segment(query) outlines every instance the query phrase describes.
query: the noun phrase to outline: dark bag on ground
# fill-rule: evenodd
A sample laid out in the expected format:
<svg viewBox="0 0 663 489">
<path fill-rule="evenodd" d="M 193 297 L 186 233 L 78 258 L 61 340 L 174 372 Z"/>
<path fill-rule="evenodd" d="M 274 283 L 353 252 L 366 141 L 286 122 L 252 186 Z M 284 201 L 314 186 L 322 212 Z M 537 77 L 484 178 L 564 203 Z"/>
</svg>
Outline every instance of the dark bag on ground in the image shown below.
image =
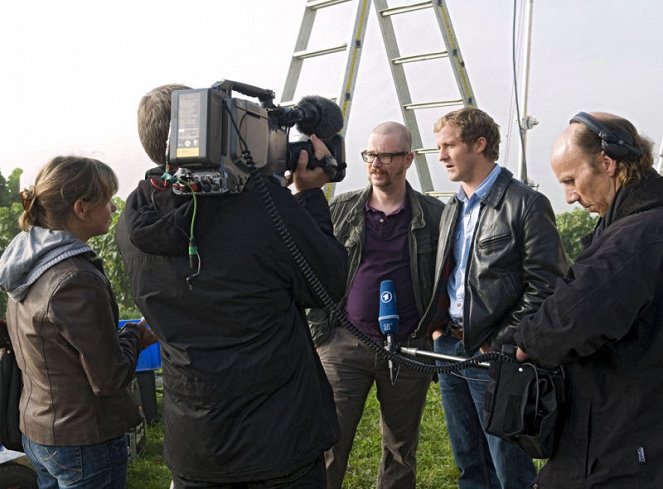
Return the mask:
<svg viewBox="0 0 663 489">
<path fill-rule="evenodd" d="M 15 356 L 10 344 L 4 321 L 0 321 L 0 444 L 11 450 L 23 451 L 21 437 L 21 433 L 19 427 L 19 403 L 22 387 L 21 373 L 16 363 Z"/>
<path fill-rule="evenodd" d="M 562 367 L 552 370 L 542 369 L 531 363 L 519 363 L 510 355 L 502 360 L 492 361 L 489 370 L 489 379 L 484 406 L 486 431 L 491 434 L 499 437 L 517 445 L 532 457 L 537 459 L 550 458 L 556 443 L 561 425 L 565 400 L 564 371 Z"/>
</svg>

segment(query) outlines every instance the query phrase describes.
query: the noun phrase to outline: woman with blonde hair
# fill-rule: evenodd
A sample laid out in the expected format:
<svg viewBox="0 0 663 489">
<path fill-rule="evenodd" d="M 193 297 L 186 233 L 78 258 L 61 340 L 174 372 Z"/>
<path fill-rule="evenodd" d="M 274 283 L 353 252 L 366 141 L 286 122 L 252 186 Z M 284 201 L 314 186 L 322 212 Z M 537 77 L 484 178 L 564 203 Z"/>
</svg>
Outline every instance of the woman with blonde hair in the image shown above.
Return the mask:
<svg viewBox="0 0 663 489">
<path fill-rule="evenodd" d="M 128 324 L 118 333 L 118 308 L 111 286 L 104 273 L 100 259 L 86 243 L 91 237 L 107 233 L 115 207 L 111 200 L 118 187 L 117 179 L 111 168 L 97 160 L 73 156 L 58 156 L 39 171 L 34 185 L 20 193 L 24 209 L 19 221 L 22 231 L 11 242 L 0 259 L 0 287 L 8 293 L 7 318 L 9 333 L 23 381 L 23 391 L 20 403 L 20 421 L 24 450 L 37 472 L 40 489 L 75 488 L 125 488 L 128 456 L 125 432 L 140 422 L 139 411 L 127 388 L 133 379 L 139 351 L 156 340 L 145 324 Z"/>
</svg>

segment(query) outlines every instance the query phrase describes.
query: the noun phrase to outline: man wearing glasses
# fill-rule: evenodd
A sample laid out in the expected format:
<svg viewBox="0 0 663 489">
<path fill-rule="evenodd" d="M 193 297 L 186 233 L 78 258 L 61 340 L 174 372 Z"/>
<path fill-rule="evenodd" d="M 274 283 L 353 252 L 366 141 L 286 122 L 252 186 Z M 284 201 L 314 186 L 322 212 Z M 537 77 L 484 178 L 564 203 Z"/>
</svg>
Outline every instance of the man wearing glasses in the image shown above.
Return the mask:
<svg viewBox="0 0 663 489">
<path fill-rule="evenodd" d="M 414 191 L 405 178 L 413 160 L 410 131 L 400 123 L 386 122 L 375 127 L 368 140 L 367 149 L 361 153 L 366 164 L 369 186 L 365 189 L 342 194 L 332 199 L 330 205 L 335 237 L 346 246 L 349 258 L 349 269 L 342 306 L 348 319 L 380 346 L 385 341 L 378 324 L 381 280 L 392 280 L 395 286 L 397 306 L 400 323 L 395 339 L 399 344 L 431 350 L 432 342 L 419 322 L 431 297 L 438 235 L 438 225 L 443 207 L 441 201 Z M 397 367 L 390 370 L 388 363 L 344 328 L 336 326 L 324 311 L 314 310 L 309 312 L 309 321 L 315 344 L 333 390 L 341 432 L 341 440 L 326 453 L 327 481 L 329 489 L 341 488 L 355 433 L 370 389 L 375 384 L 381 412 L 382 454 L 377 481 L 377 488 L 414 488 L 416 480 L 416 452 L 419 436 L 419 427 L 431 375 Z"/>
</svg>

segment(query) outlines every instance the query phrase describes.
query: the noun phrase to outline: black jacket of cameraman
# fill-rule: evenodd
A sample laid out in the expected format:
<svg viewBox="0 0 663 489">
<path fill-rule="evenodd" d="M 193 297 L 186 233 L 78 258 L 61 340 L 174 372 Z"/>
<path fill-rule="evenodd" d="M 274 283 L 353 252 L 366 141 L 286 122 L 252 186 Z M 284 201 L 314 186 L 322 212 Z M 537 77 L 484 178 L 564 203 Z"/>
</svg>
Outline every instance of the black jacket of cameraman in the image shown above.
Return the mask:
<svg viewBox="0 0 663 489">
<path fill-rule="evenodd" d="M 316 461 L 337 439 L 338 429 L 332 393 L 314 348 L 303 312 L 304 308 L 322 305 L 311 291 L 273 224 L 257 190 L 250 181 L 243 193 L 221 197 L 198 197 L 197 201 L 156 189 L 146 180 L 129 197 L 117 231 L 117 238 L 138 306 L 161 341 L 164 383 L 165 460 L 173 472 L 190 480 L 225 482 L 261 480 L 286 476 Z M 328 207 L 321 189 L 309 189 L 294 196 L 270 180 L 265 180 L 274 203 L 303 254 L 334 300 L 342 297 L 346 272 L 346 251 L 333 237 Z M 194 232 L 200 257 L 200 271 L 195 256 L 191 268 L 188 253 L 188 233 L 195 213 Z"/>
</svg>

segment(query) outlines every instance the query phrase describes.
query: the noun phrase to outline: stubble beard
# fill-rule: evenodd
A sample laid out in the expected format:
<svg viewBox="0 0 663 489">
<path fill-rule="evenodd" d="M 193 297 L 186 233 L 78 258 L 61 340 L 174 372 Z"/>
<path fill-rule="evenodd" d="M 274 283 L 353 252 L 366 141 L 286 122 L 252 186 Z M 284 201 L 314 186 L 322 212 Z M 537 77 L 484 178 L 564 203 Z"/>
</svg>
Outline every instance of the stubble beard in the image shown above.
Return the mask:
<svg viewBox="0 0 663 489">
<path fill-rule="evenodd" d="M 368 179 L 370 184 L 374 187 L 384 189 L 392 186 L 397 179 L 405 173 L 405 168 L 401 168 L 396 174 L 390 175 L 385 172 L 371 172 Z M 376 173 L 386 178 L 379 180 L 373 180 L 372 176 Z"/>
<path fill-rule="evenodd" d="M 456 167 L 452 167 L 451 169 L 446 169 L 449 181 L 453 182 L 457 182 L 461 181 Z"/>
</svg>

